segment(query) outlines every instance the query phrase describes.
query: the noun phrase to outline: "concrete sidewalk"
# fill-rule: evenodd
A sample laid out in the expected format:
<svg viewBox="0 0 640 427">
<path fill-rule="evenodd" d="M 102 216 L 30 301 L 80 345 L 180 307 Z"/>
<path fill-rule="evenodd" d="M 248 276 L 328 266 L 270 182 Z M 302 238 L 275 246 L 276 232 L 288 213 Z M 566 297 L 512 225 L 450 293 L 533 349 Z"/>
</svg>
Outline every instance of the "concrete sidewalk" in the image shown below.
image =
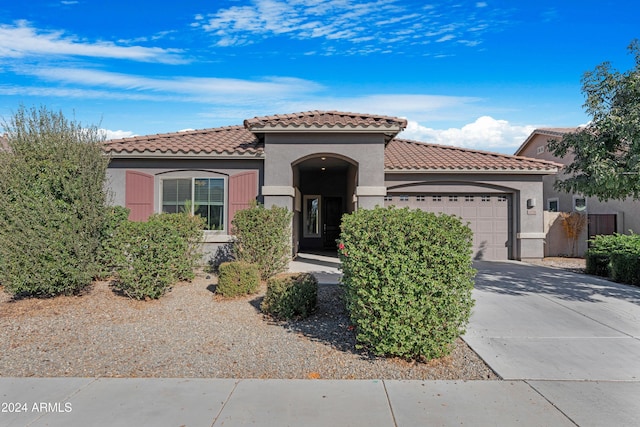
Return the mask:
<svg viewBox="0 0 640 427">
<path fill-rule="evenodd" d="M 526 383 L 519 381 L 481 381 L 459 382 L 444 381 L 296 380 L 158 379 L 24 378 L 0 378 L 1 401 L 15 405 L 0 413 L 0 426 L 201 426 L 333 426 L 378 426 L 382 427 L 431 425 L 558 426 L 574 426 L 568 418 Z M 16 403 L 24 412 L 16 412 Z"/>
<path fill-rule="evenodd" d="M 515 262 L 479 262 L 474 296 L 477 302 L 464 340 L 506 381 L 289 380 L 228 379 L 50 378 L 0 378 L 0 426 L 332 426 L 448 426 L 452 425 L 493 426 L 637 426 L 640 413 L 640 289 L 580 274 Z M 312 271 L 323 284 L 337 283 L 340 275 L 336 258 L 319 255 L 305 254 L 291 264 L 291 271 Z"/>
</svg>

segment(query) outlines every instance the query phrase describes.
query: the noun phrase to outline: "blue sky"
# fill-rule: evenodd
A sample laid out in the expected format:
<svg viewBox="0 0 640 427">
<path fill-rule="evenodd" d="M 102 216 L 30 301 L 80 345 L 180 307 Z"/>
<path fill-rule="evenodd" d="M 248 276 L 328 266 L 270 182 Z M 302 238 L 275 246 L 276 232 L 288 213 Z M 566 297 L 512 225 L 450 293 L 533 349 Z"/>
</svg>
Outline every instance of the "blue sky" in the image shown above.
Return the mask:
<svg viewBox="0 0 640 427">
<path fill-rule="evenodd" d="M 580 81 L 582 74 L 606 60 L 622 71 L 630 68 L 633 61 L 626 48 L 633 38 L 640 38 L 640 2 L 586 1 L 458 1 L 246 0 L 212 1 L 31 0 L 7 2 L 0 9 L 0 115 L 6 119 L 22 104 L 28 107 L 44 105 L 86 124 L 97 124 L 113 137 L 150 134 L 240 124 L 247 117 L 321 109 L 392 115 L 406 118 L 410 124 L 400 137 L 430 142 L 512 153 L 534 128 L 575 126 L 586 123 Z"/>
</svg>

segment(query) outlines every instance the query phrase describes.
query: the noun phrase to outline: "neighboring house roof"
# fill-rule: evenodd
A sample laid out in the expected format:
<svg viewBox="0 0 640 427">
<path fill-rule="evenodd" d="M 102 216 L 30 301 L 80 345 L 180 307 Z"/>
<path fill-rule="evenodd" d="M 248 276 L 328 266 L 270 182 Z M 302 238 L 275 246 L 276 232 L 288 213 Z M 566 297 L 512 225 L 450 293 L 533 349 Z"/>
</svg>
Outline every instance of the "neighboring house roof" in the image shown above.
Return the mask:
<svg viewBox="0 0 640 427">
<path fill-rule="evenodd" d="M 516 172 L 555 173 L 562 165 L 558 163 L 533 159 L 478 150 L 424 143 L 415 141 L 400 139 L 394 139 L 387 146 L 385 152 L 385 169 L 390 172 L 410 171 L 423 172 L 450 172 L 454 171 L 483 173 L 490 172 Z"/>
<path fill-rule="evenodd" d="M 113 155 L 153 154 L 168 155 L 176 154 L 189 155 L 246 155 L 261 156 L 263 152 L 263 145 L 254 134 L 241 126 L 226 127 L 143 136 L 105 141 L 105 151 Z"/>
<path fill-rule="evenodd" d="M 579 127 L 565 127 L 563 128 L 539 128 L 534 130 L 527 138 L 523 143 L 516 151 L 514 155 L 518 156 L 524 151 L 530 142 L 532 140 L 538 135 L 546 135 L 552 138 L 554 137 L 561 138 L 568 133 L 575 132 Z"/>
</svg>

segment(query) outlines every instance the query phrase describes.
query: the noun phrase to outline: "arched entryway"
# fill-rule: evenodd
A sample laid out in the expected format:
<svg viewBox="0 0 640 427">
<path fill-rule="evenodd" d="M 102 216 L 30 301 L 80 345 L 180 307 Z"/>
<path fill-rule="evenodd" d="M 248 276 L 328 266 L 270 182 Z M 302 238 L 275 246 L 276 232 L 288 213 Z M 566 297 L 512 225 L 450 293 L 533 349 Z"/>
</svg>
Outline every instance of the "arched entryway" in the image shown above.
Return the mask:
<svg viewBox="0 0 640 427">
<path fill-rule="evenodd" d="M 296 190 L 293 228 L 294 240 L 299 250 L 332 250 L 336 248 L 336 240 L 339 236 L 342 215 L 354 211 L 356 206 L 356 193 L 358 170 L 357 163 L 351 159 L 331 153 L 320 153 L 302 158 L 292 164 L 293 182 Z"/>
</svg>

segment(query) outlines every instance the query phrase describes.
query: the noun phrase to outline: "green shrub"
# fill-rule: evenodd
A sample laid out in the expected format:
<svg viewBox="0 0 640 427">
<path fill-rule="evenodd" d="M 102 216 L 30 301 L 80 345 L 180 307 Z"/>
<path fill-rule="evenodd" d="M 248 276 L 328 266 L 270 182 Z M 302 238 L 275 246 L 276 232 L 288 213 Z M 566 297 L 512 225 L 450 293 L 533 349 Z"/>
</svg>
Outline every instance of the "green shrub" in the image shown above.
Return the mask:
<svg viewBox="0 0 640 427">
<path fill-rule="evenodd" d="M 116 235 L 115 281 L 114 288 L 134 299 L 159 298 L 176 282 L 182 280 L 191 280 L 194 276 L 193 269 L 198 257 L 193 248 L 200 239 L 202 221 L 200 217 L 183 214 L 157 214 L 151 216 L 147 222 L 139 222 L 127 221 L 121 224 Z M 197 228 L 198 234 L 192 231 Z"/>
<path fill-rule="evenodd" d="M 118 245 L 117 234 L 121 225 L 128 221 L 130 210 L 124 207 L 118 206 L 111 206 L 106 209 L 104 221 L 100 234 L 100 247 L 97 258 L 99 266 L 98 278 L 103 278 L 111 276 L 115 271 L 115 261 L 117 257 L 118 249 Z"/>
<path fill-rule="evenodd" d="M 292 213 L 285 208 L 273 206 L 267 210 L 264 206 L 255 204 L 251 207 L 237 212 L 232 221 L 232 231 L 236 238 L 233 250 L 235 259 L 241 261 L 257 264 L 259 268 L 262 279 L 266 279 L 278 273 L 286 270 L 291 256 L 291 223 Z"/>
<path fill-rule="evenodd" d="M 456 217 L 391 207 L 360 210 L 343 217 L 339 246 L 339 253 L 343 272 L 342 285 L 345 291 L 347 310 L 356 329 L 357 346 L 380 356 L 396 356 L 408 359 L 429 359 L 441 357 L 449 353 L 456 338 L 463 333 L 470 317 L 473 301 L 471 294 L 475 272 L 471 259 L 472 231 Z"/>
<path fill-rule="evenodd" d="M 611 256 L 611 278 L 616 281 L 633 285 L 640 285 L 640 250 L 636 253 L 614 252 Z"/>
<path fill-rule="evenodd" d="M 640 235 L 636 234 L 623 235 L 625 234 L 616 234 L 610 235 L 602 235 L 596 236 L 589 241 L 590 247 L 585 253 L 587 273 L 611 278 L 617 281 L 629 283 L 634 273 L 628 270 L 636 264 L 633 260 L 633 256 L 640 256 Z M 615 254 L 619 255 L 616 267 L 613 266 L 613 259 Z M 640 274 L 640 270 L 636 270 L 635 275 Z M 627 262 L 631 265 L 621 265 Z M 623 280 L 621 277 L 628 278 Z"/>
<path fill-rule="evenodd" d="M 219 265 L 218 282 L 215 292 L 227 297 L 233 297 L 256 293 L 260 284 L 260 277 L 257 265 L 248 263 L 241 261 L 235 261 L 233 262 L 225 262 Z"/>
<path fill-rule="evenodd" d="M 4 123 L 10 151 L 0 156 L 0 283 L 13 295 L 46 297 L 61 294 L 77 293 L 91 283 L 98 270 L 96 257 L 100 247 L 100 234 L 104 221 L 106 195 L 104 185 L 109 159 L 103 155 L 101 144 L 104 138 L 96 127 L 83 127 L 77 123 L 67 121 L 61 113 L 52 113 L 45 108 L 27 110 L 22 106 L 8 124 Z"/>
<path fill-rule="evenodd" d="M 284 273 L 271 277 L 267 282 L 267 290 L 261 306 L 262 311 L 278 319 L 306 318 L 314 311 L 317 303 L 317 296 L 318 284 L 316 278 L 312 275 L 308 273 Z"/>
</svg>

